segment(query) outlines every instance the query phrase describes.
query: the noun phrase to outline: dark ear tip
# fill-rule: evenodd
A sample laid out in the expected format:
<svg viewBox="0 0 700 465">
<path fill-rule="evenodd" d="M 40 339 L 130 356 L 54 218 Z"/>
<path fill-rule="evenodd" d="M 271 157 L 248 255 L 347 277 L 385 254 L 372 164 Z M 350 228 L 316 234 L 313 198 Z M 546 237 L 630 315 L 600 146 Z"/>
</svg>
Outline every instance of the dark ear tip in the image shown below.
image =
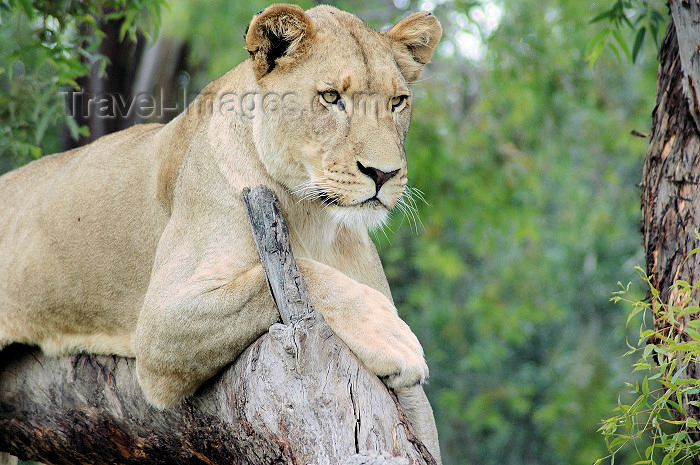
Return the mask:
<svg viewBox="0 0 700 465">
<path fill-rule="evenodd" d="M 302 52 L 308 48 L 308 41 L 315 36 L 314 24 L 309 16 L 297 5 L 278 3 L 269 6 L 254 16 L 249 25 L 245 37 L 246 48 L 250 53 L 255 74 L 258 79 L 272 71 L 277 64 L 277 60 L 282 57 L 300 57 Z"/>
</svg>

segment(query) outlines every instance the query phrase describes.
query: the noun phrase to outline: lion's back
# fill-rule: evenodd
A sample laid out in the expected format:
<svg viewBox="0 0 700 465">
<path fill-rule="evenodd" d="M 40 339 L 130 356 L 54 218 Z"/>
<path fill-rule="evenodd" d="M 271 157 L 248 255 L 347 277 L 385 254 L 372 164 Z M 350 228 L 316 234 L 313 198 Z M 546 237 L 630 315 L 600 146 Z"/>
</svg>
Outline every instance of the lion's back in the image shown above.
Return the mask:
<svg viewBox="0 0 700 465">
<path fill-rule="evenodd" d="M 28 203 L 28 199 L 38 193 L 44 192 L 71 168 L 71 164 L 78 165 L 88 158 L 99 164 L 110 159 L 125 158 L 123 154 L 109 148 L 126 147 L 128 151 L 136 146 L 138 142 L 144 136 L 161 127 L 155 125 L 137 125 L 122 131 L 105 136 L 90 144 L 67 151 L 46 156 L 4 174 L 0 176 L 0 198 L 4 199 L 0 205 L 0 213 L 4 219 L 10 211 Z M 0 223 L 0 228 L 5 225 L 4 221 Z"/>
<path fill-rule="evenodd" d="M 99 321 L 110 331 L 122 327 L 126 330 L 135 324 L 141 300 L 149 279 L 151 266 L 158 239 L 167 221 L 167 214 L 156 199 L 158 169 L 155 136 L 161 125 L 142 125 L 104 137 L 87 146 L 40 159 L 0 177 L 0 277 L 0 322 L 12 320 L 16 334 L 10 339 L 41 343 L 55 336 L 41 333 L 42 327 L 51 327 L 53 331 L 80 334 L 86 321 L 92 322 L 85 332 L 95 332 L 94 322 Z"/>
</svg>

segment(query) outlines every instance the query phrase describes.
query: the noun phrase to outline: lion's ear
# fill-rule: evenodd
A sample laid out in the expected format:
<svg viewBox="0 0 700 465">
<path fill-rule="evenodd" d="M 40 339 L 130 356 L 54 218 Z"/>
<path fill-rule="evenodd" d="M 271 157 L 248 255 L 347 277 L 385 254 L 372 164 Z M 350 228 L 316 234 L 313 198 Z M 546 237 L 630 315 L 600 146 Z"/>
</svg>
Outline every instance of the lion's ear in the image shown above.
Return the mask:
<svg viewBox="0 0 700 465">
<path fill-rule="evenodd" d="M 388 37 L 394 40 L 398 47 L 397 61 L 405 78 L 411 83 L 419 77 L 423 67 L 432 57 L 434 50 L 442 35 L 442 28 L 435 16 L 430 13 L 421 12 L 412 14 L 384 33 Z"/>
<path fill-rule="evenodd" d="M 259 13 L 252 20 L 245 35 L 246 47 L 251 57 L 256 78 L 259 79 L 269 73 L 284 60 L 292 61 L 302 54 L 315 34 L 315 28 L 310 18 L 299 6 L 286 4 L 274 4 Z"/>
</svg>

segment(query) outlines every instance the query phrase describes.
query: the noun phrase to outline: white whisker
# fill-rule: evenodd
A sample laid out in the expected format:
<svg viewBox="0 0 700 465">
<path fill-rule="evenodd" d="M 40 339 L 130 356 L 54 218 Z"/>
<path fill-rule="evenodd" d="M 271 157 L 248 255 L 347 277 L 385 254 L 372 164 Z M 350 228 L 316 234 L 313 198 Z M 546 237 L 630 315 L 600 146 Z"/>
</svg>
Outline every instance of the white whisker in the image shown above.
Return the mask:
<svg viewBox="0 0 700 465">
<path fill-rule="evenodd" d="M 401 224 L 404 218 L 407 219 L 412 228 L 417 235 L 419 232 L 419 224 L 422 229 L 426 229 L 420 218 L 419 212 L 416 201 L 416 198 L 428 205 L 424 197 L 424 194 L 419 189 L 406 185 L 403 194 L 398 198 L 396 205 L 403 216 Z"/>
</svg>

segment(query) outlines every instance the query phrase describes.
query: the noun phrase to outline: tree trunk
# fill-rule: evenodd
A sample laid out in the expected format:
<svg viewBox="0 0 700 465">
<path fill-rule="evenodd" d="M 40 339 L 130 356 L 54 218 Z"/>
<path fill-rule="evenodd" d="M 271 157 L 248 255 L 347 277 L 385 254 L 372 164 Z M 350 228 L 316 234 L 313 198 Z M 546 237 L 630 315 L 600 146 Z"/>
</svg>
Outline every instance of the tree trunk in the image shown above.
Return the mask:
<svg viewBox="0 0 700 465">
<path fill-rule="evenodd" d="M 700 267 L 700 254 L 689 256 L 692 250 L 700 246 L 696 231 L 700 226 L 700 87 L 700 4 L 696 1 L 670 1 L 671 20 L 660 48 L 656 106 L 653 113 L 651 139 L 644 165 L 641 199 L 643 215 L 643 230 L 647 272 L 655 288 L 659 290 L 661 302 L 678 305 L 682 296 L 671 285 L 678 280 L 696 283 Z M 673 337 L 679 333 L 683 337 L 682 328 L 673 328 L 655 315 L 655 328 L 664 334 Z M 687 376 L 697 379 L 700 373 L 697 365 L 691 364 L 686 371 Z M 700 411 L 692 405 L 684 405 L 686 415 L 697 415 Z M 694 298 L 700 297 L 696 291 Z"/>
<path fill-rule="evenodd" d="M 66 101 L 69 111 L 79 126 L 88 126 L 90 135 L 74 140 L 65 128 L 62 140 L 63 151 L 88 144 L 105 135 L 142 123 L 167 123 L 186 108 L 186 93 L 181 87 L 187 85 L 178 78 L 184 69 L 186 53 L 185 44 L 177 39 L 167 38 L 160 34 L 152 44 L 141 36 L 134 43 L 128 39 L 119 40 L 123 20 L 104 20 L 99 23 L 99 29 L 104 35 L 97 52 L 108 59 L 104 75 L 100 74 L 99 66 L 93 66 L 89 75 L 77 78 L 80 90 L 69 89 L 66 94 Z M 88 36 L 95 33 L 86 26 L 82 33 Z"/>
<path fill-rule="evenodd" d="M 652 118 L 651 141 L 644 165 L 642 189 L 643 230 L 646 255 L 647 271 L 654 285 L 661 293 L 662 302 L 673 302 L 674 296 L 669 286 L 679 278 L 695 283 L 700 256 L 696 255 L 686 260 L 689 253 L 700 244 L 694 233 L 700 226 L 700 134 L 696 117 L 699 111 L 696 90 L 700 92 L 700 75 L 694 65 L 698 63 L 698 51 L 700 26 L 694 23 L 686 16 L 692 13 L 689 6 L 682 6 L 687 2 L 675 1 L 671 3 L 672 17 L 660 49 L 660 60 L 657 89 L 656 104 Z M 679 52 L 679 48 L 692 55 L 684 60 Z M 694 11 L 699 8 L 696 2 L 690 2 Z"/>
<path fill-rule="evenodd" d="M 291 324 L 277 324 L 241 354 L 236 361 L 179 407 L 160 411 L 148 405 L 138 385 L 133 359 L 108 356 L 81 355 L 59 358 L 45 357 L 40 351 L 14 345 L 0 353 L 0 450 L 51 464 L 309 464 L 433 464 L 437 463 L 418 439 L 393 394 L 367 370 L 312 309 L 290 252 L 284 221 L 260 202 L 254 212 L 274 226 L 259 230 L 268 237 L 260 239 L 260 254 L 278 270 L 267 275 L 281 286 L 273 286 L 274 298 Z"/>
</svg>

